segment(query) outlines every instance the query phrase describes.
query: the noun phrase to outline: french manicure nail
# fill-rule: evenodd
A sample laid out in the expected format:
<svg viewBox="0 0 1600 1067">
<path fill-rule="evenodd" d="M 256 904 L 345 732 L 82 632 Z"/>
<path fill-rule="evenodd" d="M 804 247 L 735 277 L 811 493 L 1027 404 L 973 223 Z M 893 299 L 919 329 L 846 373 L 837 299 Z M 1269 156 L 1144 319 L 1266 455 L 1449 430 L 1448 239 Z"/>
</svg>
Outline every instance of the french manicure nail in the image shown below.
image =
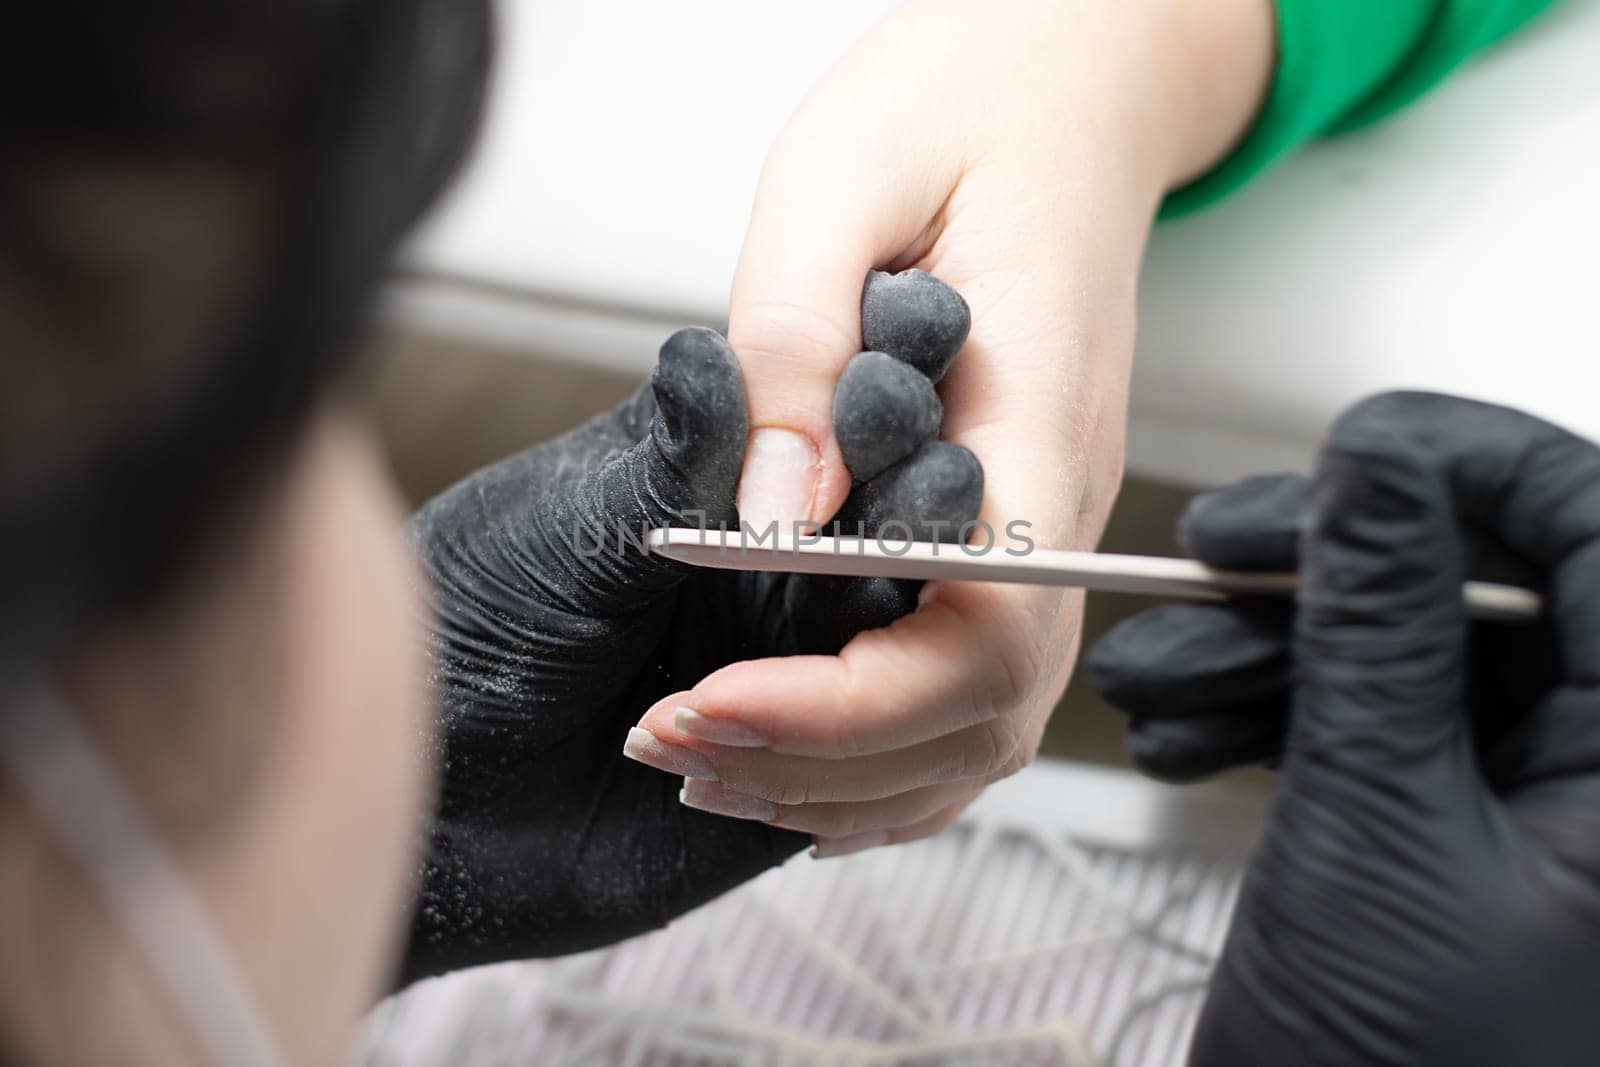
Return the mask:
<svg viewBox="0 0 1600 1067">
<path fill-rule="evenodd" d="M 643 728 L 635 727 L 629 731 L 623 750 L 625 756 L 662 771 L 691 778 L 716 780 L 717 775 L 710 761 L 698 752 L 664 742 Z"/>
<path fill-rule="evenodd" d="M 714 782 L 691 778 L 686 781 L 679 798 L 685 806 L 715 814 L 736 818 L 765 822 L 775 819 L 778 813 L 777 805 L 765 799 L 727 789 Z"/>
<path fill-rule="evenodd" d="M 677 730 L 689 736 L 711 743 L 730 747 L 747 748 L 768 748 L 768 742 L 762 734 L 752 727 L 736 720 L 719 717 L 706 716 L 692 708 L 680 706 L 674 712 L 674 725 Z"/>
<path fill-rule="evenodd" d="M 887 844 L 890 839 L 889 831 L 871 831 L 839 838 L 827 839 L 816 839 L 809 854 L 815 859 L 836 858 L 864 851 Z"/>
<path fill-rule="evenodd" d="M 804 435 L 788 429 L 766 427 L 755 430 L 750 436 L 743 476 L 738 489 L 737 505 L 741 521 L 761 531 L 776 521 L 781 532 L 788 532 L 791 523 L 809 519 L 820 471 L 820 457 L 816 446 Z"/>
</svg>

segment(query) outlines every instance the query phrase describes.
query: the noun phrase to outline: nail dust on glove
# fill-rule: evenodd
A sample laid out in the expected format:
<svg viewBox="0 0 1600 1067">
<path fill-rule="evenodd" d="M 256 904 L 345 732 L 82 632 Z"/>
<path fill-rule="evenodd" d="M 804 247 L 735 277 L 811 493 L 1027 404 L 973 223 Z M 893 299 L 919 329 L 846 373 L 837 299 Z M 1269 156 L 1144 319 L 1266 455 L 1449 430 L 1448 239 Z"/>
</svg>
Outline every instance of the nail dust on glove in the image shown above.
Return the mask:
<svg viewBox="0 0 1600 1067">
<path fill-rule="evenodd" d="M 411 526 L 432 591 L 431 654 L 439 699 L 441 790 L 414 928 L 403 968 L 404 981 L 480 963 L 585 950 L 655 928 L 775 864 L 810 842 L 807 836 L 692 810 L 677 802 L 681 779 L 620 756 L 629 729 L 655 701 L 736 660 L 838 650 L 856 631 L 889 623 L 915 606 L 914 585 L 697 569 L 643 551 L 643 532 L 655 526 L 735 526 L 734 498 L 747 436 L 745 396 L 737 359 L 714 331 L 687 328 L 667 340 L 649 387 L 626 403 L 562 437 L 473 474 L 419 510 Z M 889 524 L 957 529 L 976 517 L 982 494 L 982 468 L 967 450 L 936 442 L 940 413 L 927 368 L 947 366 L 965 335 L 966 306 L 951 290 L 925 274 L 911 286 L 868 296 L 865 329 L 923 367 L 841 378 L 834 425 L 846 437 L 894 437 L 873 454 L 879 469 L 862 473 L 845 510 L 869 532 Z"/>
</svg>

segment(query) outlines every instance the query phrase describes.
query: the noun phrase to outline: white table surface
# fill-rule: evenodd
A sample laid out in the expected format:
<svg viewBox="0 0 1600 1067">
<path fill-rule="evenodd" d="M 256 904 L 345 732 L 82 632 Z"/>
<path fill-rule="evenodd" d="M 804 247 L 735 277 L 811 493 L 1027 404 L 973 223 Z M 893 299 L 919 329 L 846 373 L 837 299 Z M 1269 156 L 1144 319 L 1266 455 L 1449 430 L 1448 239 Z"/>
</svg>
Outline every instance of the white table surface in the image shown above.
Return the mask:
<svg viewBox="0 0 1600 1067">
<path fill-rule="evenodd" d="M 1600 438 L 1600 406 L 1593 403 L 1600 343 L 1600 0 L 1571 0 L 1408 111 L 1375 129 L 1311 147 L 1223 206 L 1158 231 L 1144 272 L 1129 459 L 1134 471 L 1192 484 L 1213 484 L 1253 470 L 1307 465 L 1326 424 L 1352 399 L 1389 387 L 1435 388 L 1516 404 Z M 614 367 L 648 369 L 660 338 L 683 321 L 719 323 L 764 149 L 807 88 L 889 0 L 813 0 L 803 5 L 704 0 L 667 5 L 636 0 L 510 0 L 502 5 L 500 58 L 485 139 L 467 174 L 410 251 L 411 277 L 395 287 L 392 312 L 415 323 Z"/>
</svg>

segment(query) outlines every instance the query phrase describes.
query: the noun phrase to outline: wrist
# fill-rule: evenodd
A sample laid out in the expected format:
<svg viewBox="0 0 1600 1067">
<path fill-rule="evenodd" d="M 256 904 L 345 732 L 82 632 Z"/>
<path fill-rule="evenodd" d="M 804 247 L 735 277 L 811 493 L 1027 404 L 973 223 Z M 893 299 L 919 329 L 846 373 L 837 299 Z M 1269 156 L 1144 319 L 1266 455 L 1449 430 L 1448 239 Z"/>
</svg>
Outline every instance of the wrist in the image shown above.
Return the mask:
<svg viewBox="0 0 1600 1067">
<path fill-rule="evenodd" d="M 1106 0 L 1087 5 L 1062 4 L 1059 0 L 1019 0 L 1013 5 L 1030 13 L 1033 40 L 1049 40 L 1053 46 L 1041 50 L 1057 81 L 1052 96 L 1064 110 L 1074 149 L 1092 148 L 1120 174 L 1132 199 L 1153 211 L 1165 195 L 1216 168 L 1248 136 L 1271 91 L 1277 63 L 1277 0 L 1181 0 L 1177 3 Z"/>
<path fill-rule="evenodd" d="M 1276 3 L 1272 0 L 1216 0 L 1206 4 L 1184 3 L 1157 16 L 1160 53 L 1166 57 L 1163 113 L 1172 151 L 1167 165 L 1166 189 L 1177 188 L 1207 173 L 1221 163 L 1251 130 L 1270 92 L 1277 63 Z"/>
</svg>

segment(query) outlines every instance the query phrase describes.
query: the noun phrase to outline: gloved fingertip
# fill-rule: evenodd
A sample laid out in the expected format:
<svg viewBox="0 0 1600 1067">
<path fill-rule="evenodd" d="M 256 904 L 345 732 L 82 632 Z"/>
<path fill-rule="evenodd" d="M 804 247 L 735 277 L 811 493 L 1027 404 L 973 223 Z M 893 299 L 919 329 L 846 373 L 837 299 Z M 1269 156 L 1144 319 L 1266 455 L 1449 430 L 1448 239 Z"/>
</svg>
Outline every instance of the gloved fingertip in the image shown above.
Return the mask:
<svg viewBox="0 0 1600 1067">
<path fill-rule="evenodd" d="M 1129 683 L 1135 683 L 1141 675 L 1143 645 L 1129 629 L 1138 627 L 1141 616 L 1136 615 L 1113 626 L 1092 643 L 1083 657 L 1085 679 L 1093 690 L 1119 710 L 1130 711 L 1137 694 L 1128 692 Z"/>
<path fill-rule="evenodd" d="M 748 425 L 746 397 L 738 360 L 727 340 L 711 329 L 692 327 L 677 331 L 663 344 L 651 382 L 656 409 L 651 428 L 654 464 L 660 475 L 652 478 L 656 504 L 665 512 L 697 510 L 716 520 L 732 518 L 732 502 L 744 456 Z M 671 514 L 662 514 L 662 521 L 673 518 Z"/>
<path fill-rule="evenodd" d="M 1281 757 L 1287 731 L 1287 709 L 1279 706 L 1229 708 L 1203 717 L 1180 719 L 1141 719 L 1134 722 L 1125 738 L 1128 756 L 1141 771 L 1156 779 L 1177 784 L 1189 783 L 1236 768 L 1267 763 Z"/>
<path fill-rule="evenodd" d="M 963 346 L 971 330 L 971 312 L 965 300 L 954 289 L 929 273 L 913 269 L 894 274 L 878 271 L 870 271 L 863 290 L 861 312 L 863 338 L 868 349 L 884 352 L 914 367 L 934 383 L 940 379 Z"/>
<path fill-rule="evenodd" d="M 1299 543 L 1309 509 L 1310 479 L 1298 473 L 1283 473 L 1248 477 L 1233 485 L 1197 496 L 1191 501 L 1178 521 L 1177 539 L 1187 552 L 1209 565 L 1226 569 L 1253 571 L 1295 570 L 1297 564 Z"/>
<path fill-rule="evenodd" d="M 1136 614 L 1112 626 L 1087 651 L 1085 662 L 1088 684 L 1112 705 L 1132 714 L 1173 718 L 1206 713 L 1221 705 L 1274 698 L 1286 699 L 1291 671 L 1288 648 L 1292 609 L 1283 604 L 1238 602 L 1223 604 L 1168 604 Z"/>
<path fill-rule="evenodd" d="M 1219 772 L 1222 768 L 1202 744 L 1196 744 L 1193 738 L 1142 722 L 1136 722 L 1126 734 L 1124 744 L 1128 758 L 1142 773 L 1159 781 L 1177 785 L 1192 783 Z"/>
<path fill-rule="evenodd" d="M 1094 643 L 1085 657 L 1086 678 L 1091 688 L 1115 708 L 1132 715 L 1158 714 L 1169 710 L 1173 671 L 1188 668 L 1174 662 L 1172 654 L 1175 636 L 1159 608 L 1125 619 L 1110 629 Z"/>
<path fill-rule="evenodd" d="M 668 434 L 676 440 L 709 436 L 744 438 L 747 425 L 747 402 L 738 360 L 730 344 L 717 332 L 700 326 L 677 330 L 661 347 L 651 386 Z"/>
<path fill-rule="evenodd" d="M 919 446 L 937 438 L 943 415 L 942 404 L 929 379 L 910 366 L 882 352 L 868 351 L 854 357 L 841 375 L 835 390 L 832 408 L 833 429 L 848 470 L 857 482 L 866 482 L 912 454 Z"/>
<path fill-rule="evenodd" d="M 961 535 L 963 527 L 975 520 L 981 509 L 984 485 L 983 467 L 975 455 L 966 447 L 936 440 L 921 447 L 913 455 L 859 488 L 840 512 L 839 521 L 845 533 L 854 533 L 858 527 L 867 534 L 889 538 L 954 543 Z"/>
</svg>

